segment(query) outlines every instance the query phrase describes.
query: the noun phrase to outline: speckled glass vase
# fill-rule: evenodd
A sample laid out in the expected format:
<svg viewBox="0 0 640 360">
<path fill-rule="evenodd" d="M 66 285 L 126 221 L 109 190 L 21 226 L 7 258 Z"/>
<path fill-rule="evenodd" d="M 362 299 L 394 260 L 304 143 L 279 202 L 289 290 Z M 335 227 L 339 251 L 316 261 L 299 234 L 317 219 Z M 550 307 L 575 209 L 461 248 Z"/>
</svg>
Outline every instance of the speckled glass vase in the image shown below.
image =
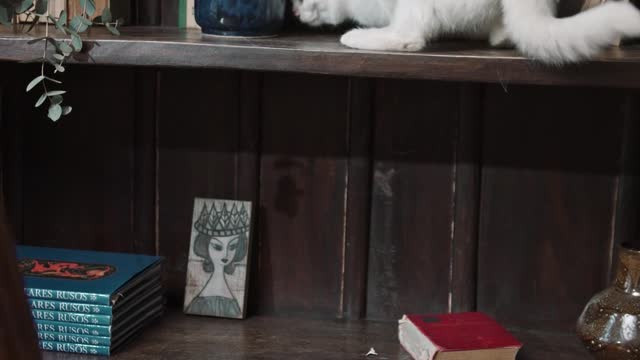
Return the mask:
<svg viewBox="0 0 640 360">
<path fill-rule="evenodd" d="M 633 250 L 625 246 L 621 246 L 619 252 L 616 277 L 612 286 L 594 296 L 585 308 L 577 323 L 577 334 L 596 359 L 605 360 L 640 359 L 640 320 L 640 251 Z"/>
<path fill-rule="evenodd" d="M 271 36 L 276 35 L 281 29 L 284 23 L 286 0 L 195 0 L 195 19 L 204 34 L 227 36 L 256 37 Z"/>
</svg>

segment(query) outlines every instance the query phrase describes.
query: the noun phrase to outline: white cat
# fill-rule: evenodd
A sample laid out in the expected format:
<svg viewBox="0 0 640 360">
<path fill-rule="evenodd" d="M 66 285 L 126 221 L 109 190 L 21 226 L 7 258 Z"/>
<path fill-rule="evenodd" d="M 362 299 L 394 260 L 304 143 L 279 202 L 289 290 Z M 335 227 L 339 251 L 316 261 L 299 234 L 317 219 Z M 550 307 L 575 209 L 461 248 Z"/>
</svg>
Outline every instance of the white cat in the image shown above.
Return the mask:
<svg viewBox="0 0 640 360">
<path fill-rule="evenodd" d="M 640 11 L 628 2 L 620 1 L 611 1 L 571 17 L 565 18 L 555 18 L 556 0 L 293 0 L 294 13 L 304 23 L 314 26 L 326 24 L 335 25 L 351 20 L 365 27 L 349 31 L 340 38 L 344 45 L 358 49 L 388 51 L 417 51 L 423 49 L 428 42 L 446 35 L 455 35 L 467 37 L 488 39 L 492 46 L 514 45 L 526 56 L 550 64 L 561 64 L 588 59 L 620 38 L 640 36 Z"/>
</svg>

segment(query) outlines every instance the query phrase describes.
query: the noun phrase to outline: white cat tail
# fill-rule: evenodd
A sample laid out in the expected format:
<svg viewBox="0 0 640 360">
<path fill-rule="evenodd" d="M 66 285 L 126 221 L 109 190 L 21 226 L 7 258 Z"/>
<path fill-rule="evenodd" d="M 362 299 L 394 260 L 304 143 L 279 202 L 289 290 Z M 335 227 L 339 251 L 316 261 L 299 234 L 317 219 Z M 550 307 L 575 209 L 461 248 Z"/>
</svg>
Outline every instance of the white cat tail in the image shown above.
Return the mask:
<svg viewBox="0 0 640 360">
<path fill-rule="evenodd" d="M 545 63 L 557 65 L 572 63 L 591 58 L 596 55 L 603 49 L 614 44 L 619 38 L 640 36 L 640 11 L 628 2 L 614 1 L 603 4 L 568 18 L 556 18 L 554 0 L 502 0 L 505 27 L 515 45 L 525 55 Z"/>
</svg>

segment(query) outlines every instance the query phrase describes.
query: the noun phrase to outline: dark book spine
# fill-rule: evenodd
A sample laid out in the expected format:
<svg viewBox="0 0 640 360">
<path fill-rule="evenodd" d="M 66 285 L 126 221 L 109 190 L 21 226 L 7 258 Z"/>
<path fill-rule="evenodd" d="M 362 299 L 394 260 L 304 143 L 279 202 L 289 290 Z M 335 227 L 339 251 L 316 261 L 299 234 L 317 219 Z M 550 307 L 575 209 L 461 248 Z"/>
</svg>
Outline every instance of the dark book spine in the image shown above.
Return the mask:
<svg viewBox="0 0 640 360">
<path fill-rule="evenodd" d="M 32 315 L 34 319 L 51 321 L 75 323 L 81 324 L 102 325 L 111 325 L 111 315 L 100 315 L 76 313 L 71 313 L 59 311 L 53 311 L 32 309 Z"/>
<path fill-rule="evenodd" d="M 78 303 L 57 301 L 55 300 L 33 299 L 29 298 L 28 301 L 32 309 L 55 311 L 60 311 L 76 313 L 83 313 L 101 315 L 112 315 L 112 307 L 104 305 L 97 305 Z"/>
<path fill-rule="evenodd" d="M 53 290 L 47 289 L 25 288 L 26 295 L 30 298 L 45 299 L 63 301 L 76 302 L 101 305 L 110 305 L 110 296 L 105 294 L 99 294 L 67 291 Z"/>
<path fill-rule="evenodd" d="M 82 354 L 97 355 L 108 356 L 110 353 L 110 348 L 105 346 L 96 346 L 79 344 L 45 341 L 39 341 L 39 345 L 42 350 L 47 351 L 51 351 L 73 353 Z"/>
<path fill-rule="evenodd" d="M 103 336 L 111 336 L 111 326 L 89 325 L 69 323 L 40 320 L 35 320 L 35 324 L 38 332 L 56 332 L 80 335 Z"/>
<path fill-rule="evenodd" d="M 38 338 L 42 341 L 56 342 L 69 343 L 73 343 L 86 345 L 103 346 L 107 346 L 107 347 L 111 345 L 111 337 L 102 337 L 86 335 L 78 335 L 65 333 L 53 332 L 38 332 Z"/>
</svg>

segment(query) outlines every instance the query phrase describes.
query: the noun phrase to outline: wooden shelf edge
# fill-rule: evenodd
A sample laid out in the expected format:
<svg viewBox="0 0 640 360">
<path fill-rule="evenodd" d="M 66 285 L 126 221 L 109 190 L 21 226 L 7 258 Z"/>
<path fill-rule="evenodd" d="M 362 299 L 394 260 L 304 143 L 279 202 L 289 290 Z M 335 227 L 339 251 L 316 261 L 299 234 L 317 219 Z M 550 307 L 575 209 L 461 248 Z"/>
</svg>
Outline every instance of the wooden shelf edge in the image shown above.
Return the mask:
<svg viewBox="0 0 640 360">
<path fill-rule="evenodd" d="M 592 62 L 561 68 L 546 67 L 525 59 L 512 50 L 489 49 L 481 42 L 434 43 L 427 51 L 416 53 L 400 53 L 361 51 L 349 49 L 339 44 L 337 34 L 284 34 L 278 37 L 266 39 L 233 39 L 202 36 L 198 31 L 169 28 L 141 27 L 123 28 L 121 37 L 115 37 L 98 28 L 93 29 L 87 40 L 101 44 L 92 47 L 89 53 L 97 65 L 241 69 L 246 70 L 296 72 L 347 76 L 499 83 L 507 90 L 510 84 L 572 85 L 640 88 L 640 48 L 633 47 L 613 49 Z M 37 32 L 32 35 L 27 35 L 15 30 L 0 27 L 0 60 L 26 62 L 42 56 L 41 47 L 27 44 L 29 40 L 43 35 Z M 76 61 L 93 64 L 87 56 Z"/>
<path fill-rule="evenodd" d="M 127 346 L 112 356 L 114 360 L 134 360 L 169 359 L 184 360 L 199 359 L 212 354 L 223 359 L 326 359 L 361 359 L 371 347 L 375 348 L 381 358 L 405 360 L 410 360 L 410 356 L 402 349 L 397 340 L 397 322 L 318 320 L 294 318 L 258 316 L 242 320 L 230 320 L 184 315 L 177 311 L 172 311 L 146 329 Z M 552 358 L 558 360 L 571 360 L 586 359 L 588 355 L 575 335 L 519 330 L 512 331 L 525 345 L 518 356 L 518 360 L 544 360 Z M 46 352 L 44 360 L 71 360 L 100 359 L 81 355 Z"/>
</svg>

